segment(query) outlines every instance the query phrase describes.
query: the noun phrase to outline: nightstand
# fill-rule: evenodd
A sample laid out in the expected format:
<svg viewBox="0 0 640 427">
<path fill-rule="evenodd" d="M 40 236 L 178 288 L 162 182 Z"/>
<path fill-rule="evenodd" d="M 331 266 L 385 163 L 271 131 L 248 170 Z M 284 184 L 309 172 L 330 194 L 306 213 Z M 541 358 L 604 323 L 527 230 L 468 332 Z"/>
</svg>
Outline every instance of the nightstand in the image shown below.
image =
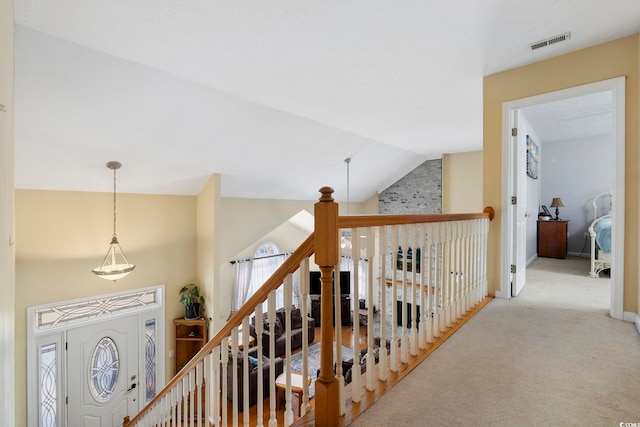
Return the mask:
<svg viewBox="0 0 640 427">
<path fill-rule="evenodd" d="M 538 220 L 538 256 L 542 257 L 563 258 L 567 257 L 568 223 L 570 221 L 560 220 Z"/>
</svg>

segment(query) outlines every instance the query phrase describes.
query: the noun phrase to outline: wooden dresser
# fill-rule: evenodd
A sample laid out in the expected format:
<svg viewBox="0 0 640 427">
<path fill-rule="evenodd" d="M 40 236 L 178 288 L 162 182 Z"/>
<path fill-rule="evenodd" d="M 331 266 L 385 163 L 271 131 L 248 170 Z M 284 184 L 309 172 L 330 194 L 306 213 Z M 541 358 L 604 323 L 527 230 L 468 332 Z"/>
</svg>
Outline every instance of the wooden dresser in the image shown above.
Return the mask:
<svg viewBox="0 0 640 427">
<path fill-rule="evenodd" d="M 570 221 L 560 220 L 538 220 L 538 256 L 542 257 L 563 258 L 567 257 L 568 223 Z"/>
</svg>

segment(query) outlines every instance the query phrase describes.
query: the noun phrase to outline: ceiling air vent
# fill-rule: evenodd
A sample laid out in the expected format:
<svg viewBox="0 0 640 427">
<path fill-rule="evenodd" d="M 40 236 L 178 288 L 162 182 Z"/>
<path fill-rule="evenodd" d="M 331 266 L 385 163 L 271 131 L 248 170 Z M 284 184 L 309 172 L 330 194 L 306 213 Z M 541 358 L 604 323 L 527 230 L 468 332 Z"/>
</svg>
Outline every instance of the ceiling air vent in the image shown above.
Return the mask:
<svg viewBox="0 0 640 427">
<path fill-rule="evenodd" d="M 544 47 L 549 46 L 553 44 L 568 40 L 570 40 L 571 36 L 571 32 L 568 32 L 558 35 L 542 40 L 536 42 L 529 45 L 532 51 Z"/>
</svg>

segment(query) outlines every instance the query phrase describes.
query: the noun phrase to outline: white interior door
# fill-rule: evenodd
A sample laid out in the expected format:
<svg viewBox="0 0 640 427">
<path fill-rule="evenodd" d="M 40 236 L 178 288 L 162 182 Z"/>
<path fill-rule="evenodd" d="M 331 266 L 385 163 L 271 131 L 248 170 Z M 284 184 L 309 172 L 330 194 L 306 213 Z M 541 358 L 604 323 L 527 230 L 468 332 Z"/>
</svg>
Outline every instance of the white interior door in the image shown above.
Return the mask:
<svg viewBox="0 0 640 427">
<path fill-rule="evenodd" d="M 138 340 L 139 327 L 137 316 L 130 316 L 93 324 L 72 330 L 67 333 L 68 407 L 68 425 L 86 427 L 112 427 L 121 426 L 125 416 L 137 414 L 139 405 Z"/>
<path fill-rule="evenodd" d="M 514 229 L 512 264 L 516 267 L 512 279 L 512 296 L 517 296 L 525 286 L 526 280 L 526 222 L 528 214 L 526 210 L 526 136 L 524 132 L 518 130 L 518 111 L 513 109 L 513 127 L 517 130 L 513 136 L 513 144 L 515 144 L 514 154 L 513 183 L 514 196 L 516 197 L 516 203 L 511 205 L 512 209 Z"/>
</svg>

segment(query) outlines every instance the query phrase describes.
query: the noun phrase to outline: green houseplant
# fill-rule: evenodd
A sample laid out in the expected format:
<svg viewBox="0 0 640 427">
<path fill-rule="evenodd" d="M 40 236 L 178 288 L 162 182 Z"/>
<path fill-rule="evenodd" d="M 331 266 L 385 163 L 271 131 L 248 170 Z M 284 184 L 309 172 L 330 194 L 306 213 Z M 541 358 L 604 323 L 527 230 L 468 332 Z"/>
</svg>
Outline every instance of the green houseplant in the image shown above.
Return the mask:
<svg viewBox="0 0 640 427">
<path fill-rule="evenodd" d="M 185 319 L 199 319 L 202 315 L 202 311 L 204 311 L 204 305 L 205 301 L 204 297 L 200 294 L 198 286 L 194 284 L 189 284 L 182 287 L 180 291 L 179 290 L 180 301 L 185 307 Z"/>
</svg>

